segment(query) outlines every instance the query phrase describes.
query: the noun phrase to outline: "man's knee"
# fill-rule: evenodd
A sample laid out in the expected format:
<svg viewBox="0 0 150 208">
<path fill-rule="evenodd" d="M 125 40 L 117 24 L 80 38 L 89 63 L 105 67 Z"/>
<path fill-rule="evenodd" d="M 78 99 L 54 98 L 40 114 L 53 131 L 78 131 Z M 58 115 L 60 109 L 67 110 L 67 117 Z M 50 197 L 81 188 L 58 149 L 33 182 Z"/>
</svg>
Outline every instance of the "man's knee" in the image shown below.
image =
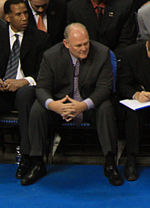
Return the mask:
<svg viewBox="0 0 150 208">
<path fill-rule="evenodd" d="M 107 100 L 103 102 L 97 109 L 98 113 L 103 114 L 101 113 L 105 114 L 109 114 L 110 112 L 114 112 L 113 106 L 110 100 Z"/>
<path fill-rule="evenodd" d="M 46 109 L 44 108 L 43 107 L 36 99 L 32 106 L 30 114 L 30 118 L 34 121 L 38 120 L 40 118 L 44 115 L 46 114 Z"/>
<path fill-rule="evenodd" d="M 31 86 L 24 86 L 19 89 L 18 90 L 16 94 L 16 103 L 20 103 L 24 104 L 32 102 L 31 103 L 35 100 L 35 88 Z"/>
</svg>

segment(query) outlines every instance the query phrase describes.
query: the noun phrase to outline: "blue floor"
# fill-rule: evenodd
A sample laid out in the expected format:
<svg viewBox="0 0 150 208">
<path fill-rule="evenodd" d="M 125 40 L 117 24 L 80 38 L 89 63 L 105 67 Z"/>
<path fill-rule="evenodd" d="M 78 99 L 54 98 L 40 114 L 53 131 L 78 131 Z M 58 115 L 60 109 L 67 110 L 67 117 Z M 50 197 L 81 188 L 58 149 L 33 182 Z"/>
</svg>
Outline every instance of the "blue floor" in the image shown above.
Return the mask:
<svg viewBox="0 0 150 208">
<path fill-rule="evenodd" d="M 110 185 L 107 179 L 103 174 L 103 167 L 98 165 L 74 165 L 60 166 L 58 165 L 50 167 L 48 175 L 43 178 L 33 185 L 27 186 L 21 186 L 19 181 L 14 177 L 17 166 L 12 164 L 0 164 L 0 208 L 68 208 L 150 208 L 150 167 L 140 167 L 140 176 L 138 180 L 134 182 L 130 182 L 124 181 L 124 185 L 117 187 Z M 121 174 L 123 174 L 123 167 L 120 167 Z"/>
</svg>

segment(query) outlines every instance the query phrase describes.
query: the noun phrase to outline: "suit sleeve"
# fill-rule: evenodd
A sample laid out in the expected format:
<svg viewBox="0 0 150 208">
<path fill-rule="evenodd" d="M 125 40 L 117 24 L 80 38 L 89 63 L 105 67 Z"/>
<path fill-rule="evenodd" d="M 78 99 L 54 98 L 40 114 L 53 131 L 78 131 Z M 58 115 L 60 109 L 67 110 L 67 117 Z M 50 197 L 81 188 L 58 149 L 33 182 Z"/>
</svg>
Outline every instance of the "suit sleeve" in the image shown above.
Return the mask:
<svg viewBox="0 0 150 208">
<path fill-rule="evenodd" d="M 89 97 L 91 98 L 95 105 L 96 106 L 100 105 L 103 102 L 108 99 L 110 99 L 112 92 L 112 88 L 113 78 L 112 67 L 109 52 L 108 52 L 104 63 L 101 69 L 97 79 L 95 88 Z"/>
<path fill-rule="evenodd" d="M 124 53 L 122 53 L 121 61 L 121 65 L 119 69 L 118 68 L 117 79 L 117 92 L 120 98 L 123 99 L 132 99 L 133 96 L 135 92 L 140 90 L 141 91 L 139 84 L 137 83 L 135 78 L 133 66 L 135 67 L 137 66 L 133 63 L 131 63 L 131 61 L 130 57 L 133 57 L 133 53 L 128 50 L 125 50 Z"/>
<path fill-rule="evenodd" d="M 47 56 L 44 54 L 40 67 L 40 69 L 37 81 L 37 85 L 36 92 L 37 98 L 41 104 L 42 104 L 44 108 L 45 106 L 45 101 L 50 98 L 54 98 L 52 96 L 52 88 L 54 77 L 53 79 L 53 74 L 49 65 L 48 66 Z"/>
</svg>

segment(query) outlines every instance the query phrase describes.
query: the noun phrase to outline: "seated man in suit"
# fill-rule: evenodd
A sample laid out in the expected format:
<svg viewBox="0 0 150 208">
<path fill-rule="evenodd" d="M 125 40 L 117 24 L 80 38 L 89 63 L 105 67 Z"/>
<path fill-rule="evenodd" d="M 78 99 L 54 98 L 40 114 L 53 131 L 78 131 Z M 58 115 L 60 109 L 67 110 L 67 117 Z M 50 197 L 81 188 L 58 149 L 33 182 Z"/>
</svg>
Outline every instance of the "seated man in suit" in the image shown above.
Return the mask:
<svg viewBox="0 0 150 208">
<path fill-rule="evenodd" d="M 85 25 L 89 33 L 91 39 L 99 42 L 109 47 L 118 57 L 121 50 L 122 49 L 127 46 L 134 43 L 136 41 L 137 31 L 137 27 L 133 4 L 133 0 L 125 0 L 127 1 L 121 0 L 84 0 L 81 1 L 77 0 L 72 0 L 68 3 L 67 18 L 68 23 L 75 22 L 79 22 Z"/>
<path fill-rule="evenodd" d="M 48 34 L 33 28 L 28 28 L 28 11 L 26 5 L 23 0 L 7 0 L 4 5 L 5 18 L 8 24 L 3 25 L 3 27 L 0 27 L 0 77 L 0 111 L 1 113 L 17 109 L 19 113 L 19 125 L 21 141 L 20 140 L 21 146 L 22 159 L 16 174 L 16 178 L 21 178 L 23 174 L 27 171 L 29 164 L 29 149 L 28 126 L 28 121 L 30 109 L 35 98 L 35 91 L 36 79 L 38 72 L 43 52 L 49 44 L 49 38 Z"/>
<path fill-rule="evenodd" d="M 66 25 L 66 0 L 27 0 L 27 5 L 29 13 L 29 24 L 38 28 L 39 29 L 49 33 L 51 37 L 51 40 L 53 45 L 63 40 L 63 35 L 64 29 Z"/>
<path fill-rule="evenodd" d="M 126 48 L 122 56 L 121 66 L 118 72 L 117 90 L 119 95 L 120 99 L 135 99 L 142 102 L 150 101 L 150 75 L 149 71 L 150 67 L 150 39 L 148 41 L 135 44 Z M 124 113 L 124 119 L 125 131 L 126 141 L 127 159 L 124 172 L 125 176 L 128 181 L 132 181 L 138 179 L 138 174 L 136 166 L 136 156 L 139 150 L 139 144 L 140 138 L 142 134 L 142 124 L 144 120 L 149 118 L 150 114 L 150 108 L 146 108 L 135 111 L 128 108 L 120 104 L 121 109 Z"/>
<path fill-rule="evenodd" d="M 30 116 L 29 133 L 31 148 L 30 155 L 32 160 L 33 166 L 21 181 L 21 185 L 28 185 L 33 183 L 46 174 L 46 170 L 43 159 L 46 141 L 50 139 L 49 136 L 55 129 L 59 123 L 64 121 L 69 122 L 71 121 L 78 125 L 83 121 L 92 121 L 97 127 L 97 133 L 106 159 L 104 169 L 105 176 L 108 177 L 110 183 L 114 185 L 121 185 L 123 181 L 117 169 L 115 162 L 117 131 L 115 123 L 116 122 L 112 104 L 111 102 L 112 86 L 113 81 L 112 68 L 109 49 L 105 46 L 97 42 L 89 40 L 89 36 L 85 26 L 79 23 L 74 23 L 67 26 L 64 33 L 65 40 L 50 49 L 44 54 L 38 78 L 38 82 L 36 91 L 37 99 L 32 108 Z"/>
</svg>

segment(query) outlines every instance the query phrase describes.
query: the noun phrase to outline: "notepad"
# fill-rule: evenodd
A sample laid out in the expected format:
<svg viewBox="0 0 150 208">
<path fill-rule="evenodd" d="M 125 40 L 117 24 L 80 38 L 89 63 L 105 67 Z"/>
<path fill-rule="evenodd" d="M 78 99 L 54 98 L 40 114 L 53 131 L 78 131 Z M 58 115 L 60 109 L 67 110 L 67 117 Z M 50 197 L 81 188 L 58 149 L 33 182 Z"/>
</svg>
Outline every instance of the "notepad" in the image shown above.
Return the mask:
<svg viewBox="0 0 150 208">
<path fill-rule="evenodd" d="M 123 100 L 120 100 L 119 102 L 129 108 L 135 111 L 143 108 L 150 107 L 150 101 L 146 102 L 140 102 L 136 100 L 132 99 L 127 99 Z"/>
</svg>

